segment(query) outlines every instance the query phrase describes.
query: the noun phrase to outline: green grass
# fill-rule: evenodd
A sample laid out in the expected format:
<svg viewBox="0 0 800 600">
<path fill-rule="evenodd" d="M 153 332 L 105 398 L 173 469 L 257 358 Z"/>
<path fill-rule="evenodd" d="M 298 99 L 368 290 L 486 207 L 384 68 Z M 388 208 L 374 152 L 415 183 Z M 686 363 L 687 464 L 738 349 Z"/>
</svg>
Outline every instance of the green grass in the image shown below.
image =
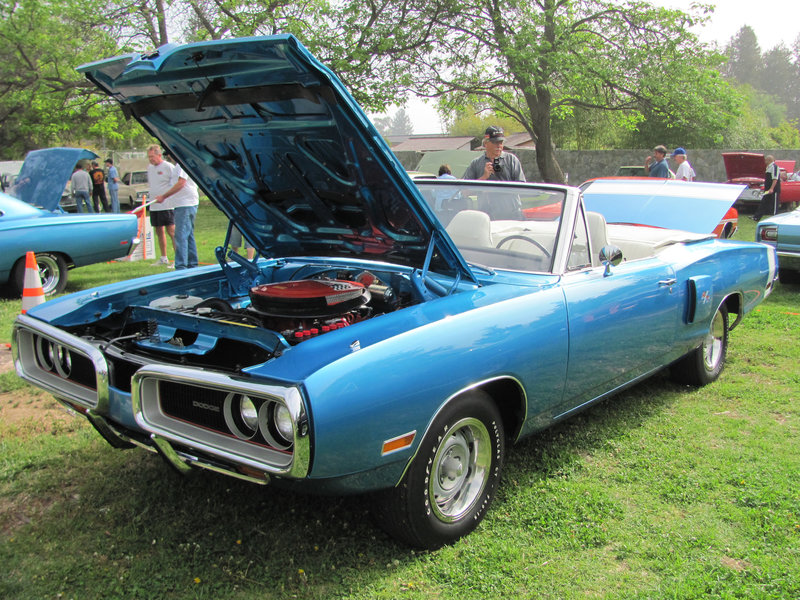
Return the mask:
<svg viewBox="0 0 800 600">
<path fill-rule="evenodd" d="M 48 429 L 0 424 L 0 597 L 20 600 L 46 598 L 421 599 L 552 598 L 778 598 L 800 598 L 800 426 L 798 348 L 800 287 L 780 287 L 731 334 L 728 366 L 718 382 L 700 389 L 676 385 L 663 376 L 656 377 L 510 449 L 501 489 L 487 518 L 475 532 L 453 546 L 434 552 L 416 552 L 395 543 L 373 525 L 370 498 L 305 497 L 205 473 L 181 479 L 155 456 L 140 450 L 114 451 L 81 419 L 55 423 Z M 119 277 L 116 263 L 95 275 L 82 268 L 72 273 L 75 286 L 93 285 L 96 277 Z M 15 310 L 2 304 L 3 333 L 8 335 Z M 743 219 L 740 239 L 752 239 L 753 224 Z"/>
</svg>

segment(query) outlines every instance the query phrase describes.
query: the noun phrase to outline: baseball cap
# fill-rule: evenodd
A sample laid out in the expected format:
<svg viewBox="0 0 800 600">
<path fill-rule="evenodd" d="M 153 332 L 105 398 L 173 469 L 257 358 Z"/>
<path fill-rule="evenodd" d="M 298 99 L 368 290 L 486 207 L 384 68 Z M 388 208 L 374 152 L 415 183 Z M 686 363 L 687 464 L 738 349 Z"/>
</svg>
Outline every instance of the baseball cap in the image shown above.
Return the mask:
<svg viewBox="0 0 800 600">
<path fill-rule="evenodd" d="M 678 147 L 677 149 L 676 147 L 672 153 L 673 156 L 678 155 L 686 155 L 686 150 L 682 147 Z"/>
<path fill-rule="evenodd" d="M 497 126 L 489 126 L 486 130 L 483 138 L 493 142 L 505 141 L 504 132 L 502 128 Z"/>
</svg>

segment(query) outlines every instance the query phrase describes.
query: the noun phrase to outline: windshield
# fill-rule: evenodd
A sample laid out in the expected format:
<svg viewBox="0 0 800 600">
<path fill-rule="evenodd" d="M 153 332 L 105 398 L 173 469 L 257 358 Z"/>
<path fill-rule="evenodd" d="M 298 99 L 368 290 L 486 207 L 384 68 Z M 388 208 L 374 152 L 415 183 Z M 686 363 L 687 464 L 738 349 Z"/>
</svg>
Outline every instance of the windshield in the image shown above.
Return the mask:
<svg viewBox="0 0 800 600">
<path fill-rule="evenodd" d="M 526 271 L 551 271 L 555 245 L 565 198 L 565 191 L 558 189 L 540 188 L 534 185 L 517 185 L 509 183 L 486 183 L 464 180 L 415 180 L 423 196 L 467 262 L 493 268 Z"/>
</svg>

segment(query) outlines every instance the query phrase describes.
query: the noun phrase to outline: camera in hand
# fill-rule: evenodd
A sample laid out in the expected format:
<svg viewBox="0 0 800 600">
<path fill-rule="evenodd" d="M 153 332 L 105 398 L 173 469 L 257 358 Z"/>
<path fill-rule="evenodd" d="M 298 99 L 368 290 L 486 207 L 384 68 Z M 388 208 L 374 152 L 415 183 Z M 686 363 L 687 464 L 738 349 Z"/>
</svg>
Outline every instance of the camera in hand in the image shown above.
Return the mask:
<svg viewBox="0 0 800 600">
<path fill-rule="evenodd" d="M 493 159 L 493 169 L 495 173 L 499 173 L 501 170 L 500 160 L 499 157 Z"/>
</svg>

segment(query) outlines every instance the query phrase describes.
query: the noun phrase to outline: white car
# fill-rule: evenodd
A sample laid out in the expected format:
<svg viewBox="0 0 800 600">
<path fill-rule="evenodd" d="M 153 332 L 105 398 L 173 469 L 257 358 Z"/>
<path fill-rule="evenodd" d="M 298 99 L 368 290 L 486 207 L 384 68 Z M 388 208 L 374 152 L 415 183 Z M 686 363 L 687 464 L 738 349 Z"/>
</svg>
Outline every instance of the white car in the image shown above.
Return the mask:
<svg viewBox="0 0 800 600">
<path fill-rule="evenodd" d="M 121 178 L 118 191 L 118 197 L 121 206 L 126 205 L 131 209 L 141 203 L 142 199 L 148 192 L 147 172 L 143 170 L 126 172 Z"/>
</svg>

